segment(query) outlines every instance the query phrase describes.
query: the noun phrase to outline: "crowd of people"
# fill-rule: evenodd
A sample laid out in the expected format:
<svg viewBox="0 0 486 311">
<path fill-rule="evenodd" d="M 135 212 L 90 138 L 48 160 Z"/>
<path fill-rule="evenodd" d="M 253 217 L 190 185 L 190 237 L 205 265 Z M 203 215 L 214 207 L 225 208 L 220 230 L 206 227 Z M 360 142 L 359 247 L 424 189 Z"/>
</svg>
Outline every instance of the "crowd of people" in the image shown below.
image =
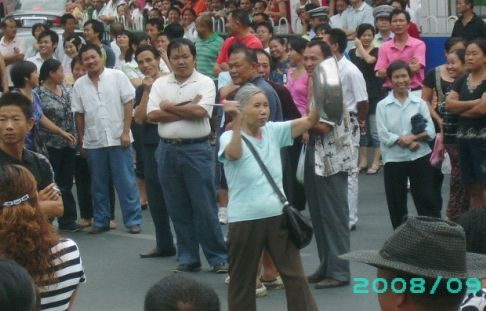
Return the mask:
<svg viewBox="0 0 486 311">
<path fill-rule="evenodd" d="M 300 1 L 298 7 L 290 8 L 287 1 L 242 0 L 238 3 L 211 0 L 133 2 L 92 0 L 71 2 L 61 20 L 63 31 L 60 35 L 43 23 L 31 26 L 35 43 L 27 48 L 17 33 L 17 22 L 9 16 L 1 24 L 4 35 L 0 41 L 0 69 L 3 95 L 0 99 L 0 238 L 0 256 L 13 260 L 26 269 L 39 293 L 40 310 L 67 310 L 74 303 L 79 285 L 85 280 L 80 253 L 74 240 L 63 238 L 57 233 L 85 231 L 95 235 L 115 229 L 115 190 L 121 208 L 123 225 L 131 235 L 142 231 L 142 210 L 148 208 L 155 224 L 155 247 L 140 254 L 141 258 L 178 256 L 174 272 L 197 272 L 201 270 L 200 247 L 214 273 L 227 274 L 229 310 L 256 310 L 255 298 L 266 295 L 269 289 L 285 289 L 289 310 L 318 310 L 308 284 L 320 289 L 349 285 L 351 279 L 349 263 L 340 256 L 350 251 L 350 233 L 359 227 L 359 174 L 376 175 L 383 168 L 386 200 L 393 229 L 402 228 L 407 215 L 407 194 L 409 189 L 419 215 L 440 218 L 444 204 L 449 221 L 460 221 L 469 210 L 486 208 L 486 24 L 474 14 L 473 0 L 457 0 L 457 10 L 461 15 L 445 45 L 446 63 L 425 73 L 426 47 L 405 0 L 382 1 L 338 0 L 321 3 Z M 305 276 L 298 248 L 292 242 L 282 214 L 282 202 L 262 172 L 253 152 L 257 153 L 290 204 L 300 210 L 309 209 L 320 262 L 311 275 Z M 312 77 L 316 68 L 330 63 L 337 68 L 342 96 L 342 123 L 322 115 L 322 99 L 315 93 L 317 88 L 327 89 Z M 116 17 L 135 14 L 146 15 L 145 32 L 130 32 Z M 443 200 L 441 164 L 446 151 L 451 163 L 450 195 Z M 300 20 L 298 26 L 280 22 L 295 9 Z M 226 40 L 214 31 L 221 20 L 225 20 Z M 275 35 L 281 27 L 294 34 L 288 39 Z M 295 178 L 299 161 L 305 161 L 301 179 Z M 224 238 L 220 225 L 229 224 L 228 236 Z M 76 183 L 77 203 L 72 192 L 73 179 Z M 75 29 L 82 22 L 82 35 Z M 151 289 L 153 295 L 163 287 Z"/>
</svg>

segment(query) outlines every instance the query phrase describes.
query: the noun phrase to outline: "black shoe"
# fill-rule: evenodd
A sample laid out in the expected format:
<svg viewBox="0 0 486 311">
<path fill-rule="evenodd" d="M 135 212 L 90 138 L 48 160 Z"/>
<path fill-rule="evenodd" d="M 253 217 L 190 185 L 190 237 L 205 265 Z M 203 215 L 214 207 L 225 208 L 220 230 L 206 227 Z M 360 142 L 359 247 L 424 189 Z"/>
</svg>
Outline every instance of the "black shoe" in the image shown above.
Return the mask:
<svg viewBox="0 0 486 311">
<path fill-rule="evenodd" d="M 77 232 L 83 229 L 82 228 L 82 227 L 76 223 L 72 223 L 74 224 L 66 225 L 59 225 L 58 229 L 60 230 L 58 231 L 73 232 L 71 233 Z"/>
<path fill-rule="evenodd" d="M 92 226 L 92 228 L 87 232 L 90 234 L 97 234 L 105 232 L 110 230 L 110 228 L 109 226 L 105 226 L 101 227 Z"/>
<path fill-rule="evenodd" d="M 133 226 L 132 226 L 128 228 L 128 232 L 131 234 L 137 234 L 141 232 L 141 228 L 140 225 L 135 225 Z"/>
<path fill-rule="evenodd" d="M 315 273 L 314 274 L 307 276 L 307 279 L 308 283 L 317 283 L 324 279 L 326 277 L 322 277 Z"/>
<path fill-rule="evenodd" d="M 201 271 L 201 264 L 199 263 L 194 263 L 190 264 L 181 264 L 171 271 L 178 273 L 179 272 L 197 272 Z"/>
<path fill-rule="evenodd" d="M 228 264 L 224 263 L 222 263 L 222 264 L 214 266 L 212 271 L 217 274 L 219 274 L 228 273 L 229 269 L 229 268 Z"/>
<path fill-rule="evenodd" d="M 160 249 L 155 248 L 147 252 L 139 254 L 141 258 L 146 258 L 165 257 L 171 257 L 176 255 L 176 253 L 175 249 L 170 251 L 165 251 L 165 252 L 158 250 Z"/>
<path fill-rule="evenodd" d="M 315 287 L 317 289 L 321 289 L 338 287 L 350 285 L 348 284 L 351 282 L 347 281 L 342 281 L 331 278 L 326 278 L 316 284 Z"/>
</svg>

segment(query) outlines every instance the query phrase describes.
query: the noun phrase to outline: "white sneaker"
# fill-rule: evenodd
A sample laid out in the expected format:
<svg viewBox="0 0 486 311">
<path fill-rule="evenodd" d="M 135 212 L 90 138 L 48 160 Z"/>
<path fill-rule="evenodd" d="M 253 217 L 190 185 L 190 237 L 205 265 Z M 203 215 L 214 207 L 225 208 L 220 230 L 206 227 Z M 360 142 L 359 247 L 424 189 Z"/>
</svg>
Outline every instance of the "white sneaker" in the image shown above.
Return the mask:
<svg viewBox="0 0 486 311">
<path fill-rule="evenodd" d="M 274 289 L 282 289 L 284 288 L 284 284 L 280 276 L 278 276 L 275 280 L 271 281 L 262 281 L 262 283 L 266 288 L 271 290 Z"/>
<path fill-rule="evenodd" d="M 268 293 L 267 289 L 263 283 L 261 283 L 259 287 L 256 288 L 256 296 L 257 298 L 266 296 Z"/>
<path fill-rule="evenodd" d="M 224 225 L 228 223 L 228 217 L 227 208 L 225 207 L 220 207 L 218 213 L 218 217 L 220 224 L 222 224 Z"/>
</svg>

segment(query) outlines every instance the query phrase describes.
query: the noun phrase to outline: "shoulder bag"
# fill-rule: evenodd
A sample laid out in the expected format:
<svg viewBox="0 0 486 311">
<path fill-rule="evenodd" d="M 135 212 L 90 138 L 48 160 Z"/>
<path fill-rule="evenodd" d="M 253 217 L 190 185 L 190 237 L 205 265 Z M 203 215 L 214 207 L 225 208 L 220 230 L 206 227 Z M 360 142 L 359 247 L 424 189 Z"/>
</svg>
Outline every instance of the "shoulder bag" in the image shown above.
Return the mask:
<svg viewBox="0 0 486 311">
<path fill-rule="evenodd" d="M 288 228 L 290 238 L 297 248 L 301 249 L 307 246 L 312 241 L 313 229 L 311 221 L 303 215 L 288 202 L 285 196 L 279 188 L 260 157 L 258 153 L 250 141 L 242 135 L 242 138 L 250 150 L 273 189 L 279 198 L 283 205 L 283 224 Z"/>
</svg>

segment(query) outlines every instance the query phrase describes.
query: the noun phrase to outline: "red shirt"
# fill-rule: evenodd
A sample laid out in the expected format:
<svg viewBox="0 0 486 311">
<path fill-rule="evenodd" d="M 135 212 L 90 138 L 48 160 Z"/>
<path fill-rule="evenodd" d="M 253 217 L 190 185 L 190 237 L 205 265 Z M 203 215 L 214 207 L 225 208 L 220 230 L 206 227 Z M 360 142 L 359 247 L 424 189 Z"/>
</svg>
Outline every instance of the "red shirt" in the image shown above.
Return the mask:
<svg viewBox="0 0 486 311">
<path fill-rule="evenodd" d="M 199 14 L 206 11 L 207 10 L 206 3 L 204 0 L 198 0 L 194 2 L 192 1 L 187 1 L 181 12 L 185 12 L 183 11 L 188 8 L 192 8 L 195 12 L 197 17 Z"/>
<path fill-rule="evenodd" d="M 251 34 L 239 40 L 236 37 L 232 36 L 226 39 L 223 44 L 220 52 L 216 61 L 218 64 L 227 63 L 229 59 L 229 55 L 228 51 L 231 46 L 235 43 L 239 43 L 244 45 L 249 48 L 254 49 L 263 49 L 263 46 L 260 40 L 260 39 L 253 34 Z"/>
</svg>

